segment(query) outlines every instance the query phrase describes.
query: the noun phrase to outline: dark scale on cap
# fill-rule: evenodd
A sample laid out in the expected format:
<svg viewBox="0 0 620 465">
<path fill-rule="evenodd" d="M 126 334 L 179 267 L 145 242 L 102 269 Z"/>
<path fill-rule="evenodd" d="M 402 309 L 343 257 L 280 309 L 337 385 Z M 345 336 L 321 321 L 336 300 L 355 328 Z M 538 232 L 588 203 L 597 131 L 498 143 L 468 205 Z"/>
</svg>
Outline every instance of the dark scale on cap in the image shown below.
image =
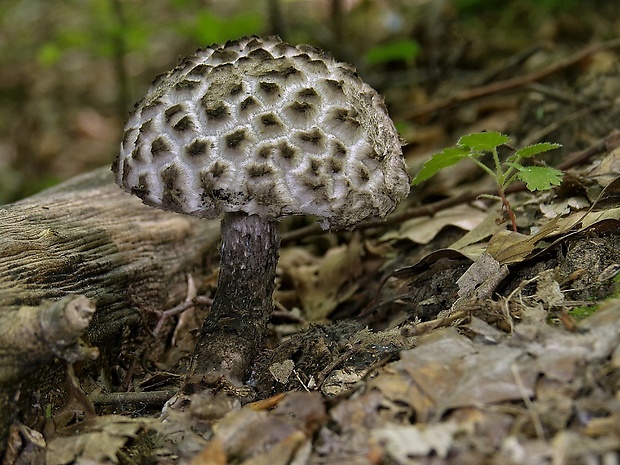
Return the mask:
<svg viewBox="0 0 620 465">
<path fill-rule="evenodd" d="M 296 48 L 304 52 L 304 54 L 309 54 L 319 56 L 323 58 L 323 59 L 327 59 L 330 58 L 327 53 L 317 47 L 311 45 L 305 44 L 301 44 L 296 47 Z"/>
<path fill-rule="evenodd" d="M 152 86 L 156 87 L 173 73 L 171 72 L 166 72 L 158 75 L 154 78 L 152 82 Z"/>
<path fill-rule="evenodd" d="M 143 147 L 140 145 L 136 145 L 133 150 L 131 154 L 131 158 L 136 161 L 143 162 L 147 160 L 143 157 L 142 152 Z"/>
<path fill-rule="evenodd" d="M 377 162 L 382 162 L 385 158 L 385 154 L 381 154 L 377 152 L 374 148 L 370 148 L 367 153 L 367 157 Z"/>
<path fill-rule="evenodd" d="M 279 53 L 285 55 L 289 53 L 293 53 L 297 52 L 297 48 L 294 46 L 290 44 L 284 42 L 280 42 L 276 44 L 275 43 L 274 50 L 275 50 Z"/>
<path fill-rule="evenodd" d="M 303 183 L 307 188 L 313 191 L 317 191 L 321 190 L 325 188 L 325 184 L 323 179 L 317 177 L 313 177 L 311 178 L 304 178 Z"/>
<path fill-rule="evenodd" d="M 174 129 L 181 132 L 194 128 L 195 126 L 192 120 L 189 116 L 185 116 L 182 118 L 175 124 L 173 126 Z"/>
<path fill-rule="evenodd" d="M 269 96 L 274 96 L 280 92 L 280 87 L 277 83 L 267 82 L 264 81 L 259 83 L 259 89 L 265 94 Z"/>
<path fill-rule="evenodd" d="M 242 111 L 250 109 L 259 105 L 259 103 L 254 97 L 250 96 L 249 96 L 240 103 L 240 108 Z"/>
<path fill-rule="evenodd" d="M 228 168 L 226 164 L 222 162 L 218 161 L 216 161 L 212 166 L 210 170 L 211 173 L 214 178 L 218 178 L 222 176 L 227 170 Z"/>
<path fill-rule="evenodd" d="M 272 113 L 268 113 L 266 114 L 260 115 L 259 119 L 262 125 L 267 128 L 276 129 L 280 129 L 284 127 L 282 123 L 277 116 Z"/>
<path fill-rule="evenodd" d="M 320 175 L 320 170 L 322 165 L 321 161 L 315 158 L 310 158 L 309 169 L 312 174 L 316 176 Z"/>
<path fill-rule="evenodd" d="M 300 60 L 306 62 L 306 63 L 312 60 L 312 58 L 306 53 L 300 53 L 298 54 L 293 56 L 293 59 L 298 60 Z"/>
<path fill-rule="evenodd" d="M 358 169 L 358 175 L 361 182 L 364 183 L 368 182 L 370 179 L 370 174 L 368 170 L 365 166 L 360 166 Z"/>
<path fill-rule="evenodd" d="M 287 110 L 289 110 L 294 113 L 299 114 L 308 114 L 315 113 L 312 111 L 316 108 L 312 104 L 305 102 L 300 102 L 296 101 L 287 107 Z"/>
<path fill-rule="evenodd" d="M 146 174 L 139 175 L 138 184 L 139 185 L 131 187 L 131 193 L 142 199 L 148 196 L 150 193 L 148 178 Z"/>
<path fill-rule="evenodd" d="M 342 66 L 338 66 L 338 70 L 344 75 L 354 79 L 359 79 L 359 76 L 355 70 L 355 69 L 349 66 L 344 66 L 340 65 Z"/>
<path fill-rule="evenodd" d="M 183 91 L 192 90 L 200 85 L 199 81 L 188 80 L 184 80 L 179 82 L 174 85 L 175 89 L 179 91 Z"/>
<path fill-rule="evenodd" d="M 240 39 L 233 39 L 227 40 L 223 47 L 221 48 L 236 48 L 241 44 L 242 38 L 238 38 Z"/>
<path fill-rule="evenodd" d="M 220 48 L 215 50 L 211 56 L 213 58 L 219 60 L 223 62 L 230 62 L 235 60 L 239 55 L 239 53 L 235 51 L 228 48 Z"/>
<path fill-rule="evenodd" d="M 320 100 L 320 98 L 318 94 L 315 89 L 311 88 L 305 88 L 297 92 L 297 98 L 305 102 L 309 101 L 313 101 Z"/>
<path fill-rule="evenodd" d="M 271 158 L 274 148 L 275 147 L 270 144 L 262 146 L 258 150 L 258 155 L 260 158 L 267 159 Z"/>
<path fill-rule="evenodd" d="M 216 187 L 216 183 L 213 177 L 210 172 L 206 171 L 200 171 L 199 173 L 200 185 L 203 191 L 201 195 L 202 202 L 205 206 L 211 204 L 210 200 L 209 200 L 212 196 L 213 192 Z"/>
<path fill-rule="evenodd" d="M 179 71 L 181 72 L 193 66 L 195 57 L 185 57 L 180 60 L 178 64 L 173 71 Z"/>
<path fill-rule="evenodd" d="M 168 144 L 163 137 L 159 137 L 152 142 L 150 151 L 153 156 L 161 155 L 162 153 L 167 152 L 171 149 L 170 148 Z"/>
<path fill-rule="evenodd" d="M 315 105 L 305 102 L 301 102 L 295 101 L 286 107 L 285 107 L 284 111 L 286 116 L 290 119 L 293 124 L 302 125 L 306 125 L 316 116 L 317 112 L 317 108 Z"/>
<path fill-rule="evenodd" d="M 254 164 L 247 167 L 246 170 L 247 173 L 250 178 L 256 178 L 271 174 L 273 173 L 273 169 L 269 165 L 265 164 Z"/>
<path fill-rule="evenodd" d="M 227 148 L 236 149 L 240 147 L 242 143 L 246 140 L 247 134 L 244 129 L 240 129 L 232 133 L 225 136 L 226 144 Z"/>
<path fill-rule="evenodd" d="M 146 121 L 140 126 L 139 132 L 139 136 L 137 137 L 145 136 L 143 135 L 151 131 L 152 125 L 152 119 L 150 119 Z"/>
<path fill-rule="evenodd" d="M 205 155 L 207 152 L 208 142 L 199 140 L 196 140 L 186 147 L 186 152 L 189 157 L 199 157 Z"/>
<path fill-rule="evenodd" d="M 358 115 L 356 111 L 352 109 L 336 108 L 331 110 L 326 120 L 328 122 L 334 125 L 335 128 L 340 131 L 344 131 L 344 135 L 350 138 L 355 136 L 356 133 L 361 126 L 361 123 L 357 120 Z"/>
<path fill-rule="evenodd" d="M 343 81 L 339 80 L 329 79 L 325 79 L 324 81 L 327 86 L 330 90 L 332 90 L 341 94 L 343 94 Z"/>
<path fill-rule="evenodd" d="M 130 158 L 125 158 L 121 165 L 120 158 L 121 157 L 117 157 L 113 164 L 113 168 L 116 167 L 117 169 L 122 168 L 122 181 L 125 186 L 128 186 L 129 184 L 128 180 L 133 170 L 129 162 Z M 116 173 L 118 171 L 113 171 Z"/>
<path fill-rule="evenodd" d="M 258 48 L 248 53 L 248 55 L 247 56 L 251 58 L 256 60 L 263 61 L 271 60 L 274 58 L 273 55 L 266 50 L 262 48 Z"/>
<path fill-rule="evenodd" d="M 234 65 L 230 63 L 223 63 L 212 68 L 211 73 L 214 76 L 222 76 L 230 74 L 234 68 Z"/>
<path fill-rule="evenodd" d="M 141 114 L 143 114 L 149 112 L 149 110 L 156 109 L 162 105 L 162 101 L 158 99 L 156 100 L 144 105 L 140 110 Z M 138 102 L 134 107 L 139 110 L 139 107 Z"/>
<path fill-rule="evenodd" d="M 213 120 L 220 121 L 225 119 L 230 116 L 230 113 L 228 107 L 222 103 L 218 104 L 218 105 L 210 107 L 206 106 L 205 112 L 208 119 Z"/>
<path fill-rule="evenodd" d="M 308 131 L 301 131 L 296 134 L 296 138 L 303 142 L 311 144 L 317 146 L 322 144 L 324 137 L 322 133 L 316 128 L 312 129 L 314 130 Z"/>
<path fill-rule="evenodd" d="M 320 60 L 312 60 L 307 63 L 307 65 L 310 71 L 316 73 L 316 74 L 327 73 L 330 71 L 324 62 Z"/>
<path fill-rule="evenodd" d="M 163 183 L 162 205 L 170 210 L 179 211 L 183 211 L 183 195 L 181 190 L 177 186 L 177 181 L 179 174 L 179 170 L 176 165 L 173 164 L 161 171 L 161 179 Z"/>
<path fill-rule="evenodd" d="M 238 68 L 245 69 L 245 67 L 249 67 L 253 61 L 253 60 L 246 56 L 242 56 L 235 62 Z"/>
<path fill-rule="evenodd" d="M 229 92 L 230 95 L 233 96 L 240 94 L 243 90 L 243 84 L 241 83 L 235 83 L 231 85 Z"/>
<path fill-rule="evenodd" d="M 184 111 L 183 105 L 177 104 L 169 108 L 164 112 L 164 115 L 166 122 L 169 122 L 172 117 L 173 116 L 178 113 Z"/>
<path fill-rule="evenodd" d="M 275 69 L 270 71 L 266 73 L 267 75 L 274 76 L 285 79 L 285 80 L 292 76 L 299 76 L 302 74 L 299 69 L 291 65 L 292 66 L 287 66 L 281 69 Z"/>
<path fill-rule="evenodd" d="M 339 160 L 331 158 L 329 161 L 330 168 L 333 174 L 334 173 L 338 173 L 342 171 L 343 167 L 342 162 Z"/>
<path fill-rule="evenodd" d="M 199 64 L 193 68 L 188 74 L 188 75 L 193 76 L 203 76 L 207 74 L 207 73 L 212 67 L 205 64 Z"/>
<path fill-rule="evenodd" d="M 282 142 L 278 147 L 279 151 L 283 158 L 291 160 L 294 159 L 297 153 L 297 150 L 286 142 Z"/>
<path fill-rule="evenodd" d="M 337 108 L 330 110 L 330 116 L 331 118 L 339 121 L 344 122 L 354 119 L 357 114 L 354 110 L 343 108 Z"/>
<path fill-rule="evenodd" d="M 260 182 L 255 184 L 251 183 L 248 184 L 248 191 L 249 197 L 255 200 L 259 203 L 268 206 L 269 210 L 277 214 L 281 213 L 282 205 L 286 203 L 286 199 L 283 199 L 278 193 L 275 182 L 271 178 L 267 178 L 267 180 L 261 178 Z"/>
<path fill-rule="evenodd" d="M 253 37 L 252 39 L 247 42 L 246 47 L 251 50 L 263 46 L 263 41 L 256 37 Z"/>
<path fill-rule="evenodd" d="M 336 141 L 333 146 L 332 152 L 335 157 L 342 158 L 347 155 L 347 150 L 345 146 L 341 142 L 337 141 Z"/>
</svg>

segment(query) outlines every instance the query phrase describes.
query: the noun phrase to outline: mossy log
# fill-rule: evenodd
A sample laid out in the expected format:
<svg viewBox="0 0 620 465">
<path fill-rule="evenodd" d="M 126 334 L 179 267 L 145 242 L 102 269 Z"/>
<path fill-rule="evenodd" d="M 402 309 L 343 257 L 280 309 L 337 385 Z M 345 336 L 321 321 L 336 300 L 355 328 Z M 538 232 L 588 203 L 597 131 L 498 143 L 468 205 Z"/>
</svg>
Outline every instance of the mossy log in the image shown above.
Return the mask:
<svg viewBox="0 0 620 465">
<path fill-rule="evenodd" d="M 108 356 L 114 356 L 119 351 L 121 332 L 140 323 L 140 309 L 168 309 L 183 300 L 186 290 L 188 272 L 198 279 L 206 274 L 205 256 L 219 240 L 219 223 L 157 210 L 143 205 L 140 201 L 117 187 L 107 167 L 86 174 L 18 202 L 0 207 L 0 452 L 4 449 L 10 423 L 23 419 L 30 401 L 55 385 L 61 377 L 51 375 L 63 365 L 57 361 L 93 357 L 95 350 L 82 347 L 79 340 L 85 328 L 89 344 Z"/>
</svg>

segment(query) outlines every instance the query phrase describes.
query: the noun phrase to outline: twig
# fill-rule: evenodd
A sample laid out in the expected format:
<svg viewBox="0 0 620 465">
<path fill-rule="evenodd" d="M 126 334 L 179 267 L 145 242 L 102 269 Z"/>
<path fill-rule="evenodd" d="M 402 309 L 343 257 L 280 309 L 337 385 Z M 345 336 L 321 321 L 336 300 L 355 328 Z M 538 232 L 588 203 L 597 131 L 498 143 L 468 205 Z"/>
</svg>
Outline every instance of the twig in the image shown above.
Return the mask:
<svg viewBox="0 0 620 465">
<path fill-rule="evenodd" d="M 605 151 L 611 151 L 620 146 L 620 129 L 614 129 L 605 137 L 597 141 L 589 147 L 581 151 L 570 154 L 565 161 L 558 166 L 558 169 L 565 170 L 580 165 L 595 155 L 596 155 Z"/>
<path fill-rule="evenodd" d="M 162 390 L 160 391 L 132 392 L 99 393 L 88 396 L 90 401 L 94 404 L 101 405 L 115 406 L 136 405 L 140 406 L 141 405 L 161 406 L 174 395 L 179 391 L 175 390 Z"/>
<path fill-rule="evenodd" d="M 533 132 L 521 141 L 521 146 L 528 146 L 546 137 L 548 134 L 572 121 L 581 119 L 588 114 L 607 108 L 612 107 L 613 102 L 603 101 L 571 113 L 553 121 L 553 122 L 537 131 Z"/>
<path fill-rule="evenodd" d="M 359 349 L 351 346 L 347 351 L 335 359 L 324 368 L 317 376 L 317 389 L 320 389 L 330 373 L 339 365 L 348 359 L 357 352 L 359 351 Z"/>
<path fill-rule="evenodd" d="M 473 311 L 480 307 L 471 307 L 464 307 L 453 313 L 446 312 L 446 314 L 435 319 L 410 325 L 402 326 L 402 332 L 404 337 L 408 337 L 419 336 L 441 327 L 449 327 L 454 322 L 469 317 Z"/>
<path fill-rule="evenodd" d="M 454 105 L 494 94 L 511 90 L 542 79 L 577 64 L 595 53 L 604 50 L 616 48 L 620 47 L 620 39 L 616 39 L 587 47 L 563 60 L 544 69 L 513 78 L 474 88 L 461 91 L 450 97 L 432 102 L 411 109 L 402 113 L 397 116 L 397 120 L 404 120 L 411 119 L 448 108 Z"/>
<path fill-rule="evenodd" d="M 163 326 L 167 319 L 171 317 L 179 314 L 197 305 L 212 305 L 214 299 L 204 296 L 198 296 L 194 298 L 194 299 L 182 302 L 182 303 L 170 309 L 160 312 L 160 318 L 158 323 L 153 331 L 154 336 L 158 336 L 161 331 Z"/>
<path fill-rule="evenodd" d="M 574 93 L 536 82 L 527 85 L 526 89 L 563 102 L 573 104 L 590 105 L 591 100 Z"/>
</svg>

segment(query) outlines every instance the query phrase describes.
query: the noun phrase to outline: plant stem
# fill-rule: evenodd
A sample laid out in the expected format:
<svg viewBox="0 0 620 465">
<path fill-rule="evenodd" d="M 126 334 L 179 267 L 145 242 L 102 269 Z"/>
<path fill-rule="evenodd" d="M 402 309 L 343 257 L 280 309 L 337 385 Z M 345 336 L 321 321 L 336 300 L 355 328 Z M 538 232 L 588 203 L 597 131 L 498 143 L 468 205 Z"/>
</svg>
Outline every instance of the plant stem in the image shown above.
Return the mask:
<svg viewBox="0 0 620 465">
<path fill-rule="evenodd" d="M 494 179 L 495 179 L 499 187 L 499 182 L 498 175 L 492 170 L 483 163 L 476 158 L 471 157 L 470 159 L 474 161 L 478 166 L 486 172 Z"/>
<path fill-rule="evenodd" d="M 496 176 L 495 176 L 498 182 L 498 186 L 504 186 L 505 176 L 504 172 L 503 171 L 497 150 L 497 148 L 493 148 L 492 153 L 495 165 L 496 172 Z"/>
<path fill-rule="evenodd" d="M 504 187 L 500 186 L 498 190 L 499 195 L 502 201 L 502 203 L 508 214 L 512 225 L 513 232 L 517 232 L 517 226 L 516 217 L 514 212 L 505 194 Z"/>
</svg>

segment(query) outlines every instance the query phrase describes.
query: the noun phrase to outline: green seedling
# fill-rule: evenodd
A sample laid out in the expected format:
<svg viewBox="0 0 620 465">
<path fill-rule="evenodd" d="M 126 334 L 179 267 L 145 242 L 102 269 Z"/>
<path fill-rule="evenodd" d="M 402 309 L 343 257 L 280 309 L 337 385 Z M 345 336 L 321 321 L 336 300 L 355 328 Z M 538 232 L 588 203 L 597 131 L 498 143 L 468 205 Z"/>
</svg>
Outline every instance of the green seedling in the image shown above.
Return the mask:
<svg viewBox="0 0 620 465">
<path fill-rule="evenodd" d="M 498 196 L 483 196 L 500 200 L 511 220 L 513 231 L 517 230 L 516 218 L 505 193 L 507 187 L 517 180 L 524 182 L 527 189 L 531 191 L 550 189 L 561 184 L 563 172 L 554 168 L 543 166 L 523 166 L 520 161 L 560 147 L 560 144 L 543 142 L 524 147 L 513 152 L 505 161 L 501 161 L 498 152 L 498 147 L 510 143 L 510 137 L 498 132 L 483 132 L 462 136 L 455 146 L 446 148 L 435 154 L 423 165 L 421 170 L 413 180 L 411 185 L 416 185 L 428 179 L 444 168 L 455 164 L 464 159 L 471 159 L 495 180 L 498 191 Z M 493 160 L 493 167 L 486 166 L 480 159 L 485 153 L 491 153 Z"/>
</svg>

